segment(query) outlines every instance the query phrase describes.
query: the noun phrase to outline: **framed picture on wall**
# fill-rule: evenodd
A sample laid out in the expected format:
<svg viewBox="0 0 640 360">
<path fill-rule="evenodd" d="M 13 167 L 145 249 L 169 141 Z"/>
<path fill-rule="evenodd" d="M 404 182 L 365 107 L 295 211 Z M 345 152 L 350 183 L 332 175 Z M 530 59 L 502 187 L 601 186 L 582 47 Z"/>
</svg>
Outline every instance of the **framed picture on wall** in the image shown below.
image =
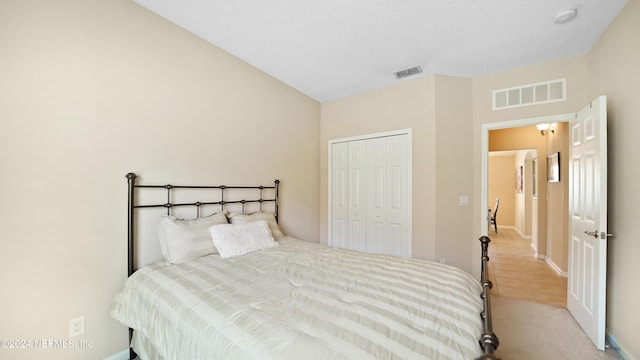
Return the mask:
<svg viewBox="0 0 640 360">
<path fill-rule="evenodd" d="M 549 155 L 547 159 L 547 174 L 548 182 L 560 182 L 560 156 L 558 151 L 556 153 Z"/>
<path fill-rule="evenodd" d="M 515 181 L 515 185 L 516 193 L 522 193 L 523 191 L 523 168 L 524 167 L 520 166 L 516 168 Z"/>
</svg>

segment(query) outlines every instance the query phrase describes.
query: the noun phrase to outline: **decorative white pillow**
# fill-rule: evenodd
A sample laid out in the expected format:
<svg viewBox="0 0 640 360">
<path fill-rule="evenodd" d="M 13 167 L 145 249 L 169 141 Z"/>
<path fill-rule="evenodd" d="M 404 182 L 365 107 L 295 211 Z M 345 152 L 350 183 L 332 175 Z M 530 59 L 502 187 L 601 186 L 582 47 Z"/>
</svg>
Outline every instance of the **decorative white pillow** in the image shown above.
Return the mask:
<svg viewBox="0 0 640 360">
<path fill-rule="evenodd" d="M 217 252 L 211 240 L 209 229 L 212 225 L 228 223 L 226 212 L 220 212 L 210 216 L 201 218 L 184 220 L 169 216 L 162 217 L 158 224 L 158 233 L 161 249 L 167 265 L 177 264 L 202 256 L 212 254 Z"/>
<path fill-rule="evenodd" d="M 209 229 L 213 243 L 217 249 L 222 258 L 229 258 L 280 245 L 272 237 L 267 221 L 261 220 L 242 224 L 233 224 L 214 225 Z"/>
<path fill-rule="evenodd" d="M 229 219 L 232 224 L 242 224 L 256 221 L 263 220 L 267 222 L 271 231 L 272 235 L 275 239 L 278 239 L 285 236 L 280 229 L 273 213 L 263 212 L 255 212 L 257 213 L 247 214 L 233 213 L 229 214 Z"/>
</svg>

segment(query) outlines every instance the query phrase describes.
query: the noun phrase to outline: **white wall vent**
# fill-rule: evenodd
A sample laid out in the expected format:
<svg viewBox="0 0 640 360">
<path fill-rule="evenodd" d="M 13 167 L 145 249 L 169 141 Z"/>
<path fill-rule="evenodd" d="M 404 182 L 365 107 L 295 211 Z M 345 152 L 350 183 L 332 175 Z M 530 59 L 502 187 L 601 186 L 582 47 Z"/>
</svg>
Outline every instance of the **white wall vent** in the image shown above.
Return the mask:
<svg viewBox="0 0 640 360">
<path fill-rule="evenodd" d="M 543 82 L 502 89 L 494 90 L 492 99 L 493 105 L 493 110 L 500 110 L 526 106 L 557 102 L 566 101 L 566 78 Z"/>
<path fill-rule="evenodd" d="M 422 73 L 422 70 L 420 66 L 417 66 L 402 70 L 394 73 L 396 78 L 398 79 L 406 77 L 417 74 Z"/>
</svg>

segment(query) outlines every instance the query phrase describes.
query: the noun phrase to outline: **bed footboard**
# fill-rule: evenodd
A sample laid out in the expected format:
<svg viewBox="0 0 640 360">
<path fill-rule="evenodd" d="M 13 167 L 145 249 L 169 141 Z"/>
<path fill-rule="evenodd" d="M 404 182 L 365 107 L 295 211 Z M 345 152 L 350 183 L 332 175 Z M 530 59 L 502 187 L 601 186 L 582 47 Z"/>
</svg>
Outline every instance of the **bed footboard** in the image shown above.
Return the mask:
<svg viewBox="0 0 640 360">
<path fill-rule="evenodd" d="M 481 296 L 483 300 L 483 311 L 481 314 L 483 321 L 483 333 L 479 341 L 484 353 L 485 354 L 476 360 L 484 360 L 499 359 L 493 354 L 499 345 L 499 341 L 492 328 L 492 317 L 490 295 L 490 291 L 492 287 L 492 283 L 488 278 L 488 264 L 489 258 L 488 253 L 488 249 L 490 238 L 486 236 L 479 237 L 482 249 L 481 272 L 481 282 L 483 289 Z"/>
</svg>

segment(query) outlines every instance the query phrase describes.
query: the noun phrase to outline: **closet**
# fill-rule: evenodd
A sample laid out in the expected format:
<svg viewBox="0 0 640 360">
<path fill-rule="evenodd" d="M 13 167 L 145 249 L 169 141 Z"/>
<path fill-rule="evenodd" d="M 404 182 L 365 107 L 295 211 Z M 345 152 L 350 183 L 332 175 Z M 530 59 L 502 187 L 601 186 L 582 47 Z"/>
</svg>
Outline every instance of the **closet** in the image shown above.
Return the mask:
<svg viewBox="0 0 640 360">
<path fill-rule="evenodd" d="M 330 233 L 329 245 L 344 248 L 373 253 L 380 253 L 411 257 L 410 188 L 410 132 L 404 132 L 399 134 L 330 141 Z"/>
</svg>

